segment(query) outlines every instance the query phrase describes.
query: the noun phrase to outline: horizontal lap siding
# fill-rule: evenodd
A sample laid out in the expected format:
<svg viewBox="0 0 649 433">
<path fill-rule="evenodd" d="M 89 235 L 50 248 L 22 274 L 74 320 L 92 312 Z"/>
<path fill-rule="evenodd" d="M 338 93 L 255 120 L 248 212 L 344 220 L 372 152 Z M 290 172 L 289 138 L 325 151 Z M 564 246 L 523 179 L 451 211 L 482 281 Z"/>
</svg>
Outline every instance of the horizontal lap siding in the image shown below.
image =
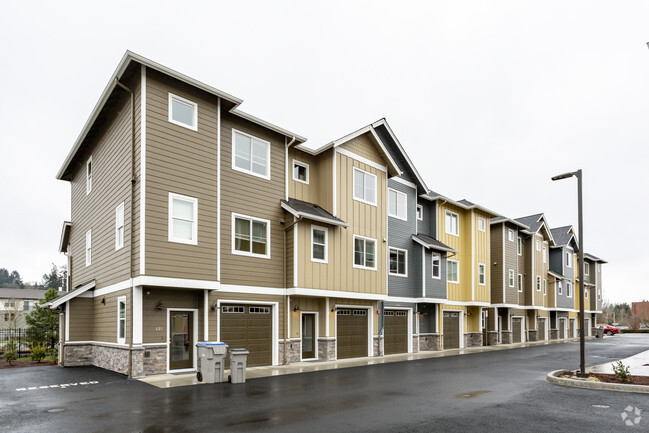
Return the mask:
<svg viewBox="0 0 649 433">
<path fill-rule="evenodd" d="M 93 333 L 95 341 L 113 343 L 117 343 L 118 298 L 122 296 L 126 296 L 126 343 L 130 343 L 132 318 L 131 312 L 132 310 L 131 293 L 129 289 L 111 293 L 104 296 L 99 296 L 92 298 L 94 306 L 94 322 Z M 100 303 L 103 298 L 106 303 Z"/>
<path fill-rule="evenodd" d="M 489 265 L 492 269 L 491 278 L 491 302 L 495 304 L 501 303 L 505 300 L 503 296 L 503 292 L 508 271 L 508 264 L 507 260 L 503 261 L 503 251 L 505 246 L 504 243 L 507 242 L 506 233 L 505 234 L 503 224 L 495 224 L 490 226 L 491 238 L 490 236 L 491 251 L 491 258 L 493 263 L 497 264 L 493 266 Z"/>
<path fill-rule="evenodd" d="M 574 264 L 573 262 L 573 267 L 567 268 L 565 261 L 565 253 L 572 251 L 566 248 L 559 249 L 561 257 L 562 268 L 562 273 L 565 278 L 562 282 L 562 295 L 557 294 L 557 307 L 562 308 L 575 308 L 575 282 L 574 278 L 575 274 Z M 573 288 L 571 292 L 571 298 L 567 297 L 566 284 L 567 281 L 569 281 L 573 284 Z"/>
<path fill-rule="evenodd" d="M 333 204 L 334 202 L 333 184 L 334 178 L 333 172 L 334 156 L 334 150 L 332 149 L 318 155 L 317 160 L 317 178 L 313 177 L 317 183 L 318 192 L 317 194 L 319 207 L 321 207 L 330 213 L 334 214 Z"/>
<path fill-rule="evenodd" d="M 69 323 L 70 327 L 69 338 L 70 341 L 89 341 L 93 340 L 92 328 L 93 306 L 92 298 L 80 298 L 78 297 L 69 301 Z"/>
<path fill-rule="evenodd" d="M 514 287 L 509 287 L 508 281 L 506 280 L 505 285 L 506 297 L 505 302 L 511 304 L 516 304 L 518 301 L 518 290 L 517 286 L 518 282 L 518 274 L 523 272 L 518 264 L 517 241 L 518 233 L 515 226 L 511 225 L 506 227 L 503 239 L 505 252 L 506 272 L 507 273 L 513 268 L 515 277 Z M 508 234 L 509 229 L 514 230 L 514 241 L 509 241 Z M 492 257 L 495 262 L 499 259 L 495 257 Z M 506 276 L 508 280 L 508 275 L 506 275 Z"/>
<path fill-rule="evenodd" d="M 425 250 L 425 258 L 423 264 L 425 267 L 425 271 L 426 297 L 432 298 L 447 299 L 447 253 L 433 250 Z M 433 278 L 432 273 L 432 257 L 433 253 L 439 254 L 440 258 L 440 274 L 439 278 Z"/>
<path fill-rule="evenodd" d="M 422 262 L 421 245 L 416 243 L 412 239 L 412 235 L 417 231 L 416 208 L 416 199 L 417 201 L 416 189 L 392 179 L 388 179 L 388 187 L 393 190 L 406 194 L 407 202 L 406 221 L 392 216 L 388 216 L 388 246 L 407 251 L 407 277 L 388 274 L 388 293 L 390 296 L 413 297 L 422 295 Z"/>
<path fill-rule="evenodd" d="M 143 297 L 142 301 L 143 311 L 143 343 L 148 344 L 161 343 L 163 344 L 167 342 L 167 337 L 168 327 L 167 318 L 168 310 L 179 309 L 196 309 L 199 311 L 193 313 L 198 315 L 198 328 L 196 331 L 197 340 L 202 342 L 204 335 L 203 322 L 204 300 L 204 290 L 163 289 L 146 287 L 143 290 Z M 162 301 L 164 309 L 157 309 L 158 301 Z"/>
<path fill-rule="evenodd" d="M 217 222 L 217 138 L 217 101 L 215 97 L 151 70 L 147 70 L 146 169 L 146 274 L 155 276 L 207 280 L 216 280 Z M 168 241 L 169 196 L 170 192 L 198 199 L 198 223 L 197 246 Z M 198 129 L 194 131 L 168 122 L 168 100 L 170 92 L 198 104 Z"/>
</svg>

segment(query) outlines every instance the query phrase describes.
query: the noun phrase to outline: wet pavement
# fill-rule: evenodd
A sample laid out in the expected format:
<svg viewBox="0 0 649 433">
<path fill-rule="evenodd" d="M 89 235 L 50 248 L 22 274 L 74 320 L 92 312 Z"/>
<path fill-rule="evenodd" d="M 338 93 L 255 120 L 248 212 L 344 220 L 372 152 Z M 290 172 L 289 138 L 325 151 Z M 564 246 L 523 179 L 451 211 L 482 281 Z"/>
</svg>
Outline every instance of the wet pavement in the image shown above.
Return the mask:
<svg viewBox="0 0 649 433">
<path fill-rule="evenodd" d="M 645 395 L 596 391 L 557 387 L 544 381 L 546 372 L 560 368 L 573 369 L 579 365 L 579 346 L 576 342 L 431 358 L 258 378 L 238 385 L 228 383 L 170 388 L 160 388 L 96 368 L 74 368 L 42 367 L 0 371 L 0 421 L 5 432 L 101 432 L 270 431 L 286 432 L 295 431 L 325 432 L 352 431 L 432 431 L 531 432 L 620 431 L 626 428 L 625 419 L 639 420 L 633 427 L 639 431 L 649 431 L 649 400 Z M 587 365 L 602 364 L 629 357 L 649 349 L 649 336 L 627 334 L 586 342 Z M 648 416 L 635 415 L 636 408 Z"/>
</svg>

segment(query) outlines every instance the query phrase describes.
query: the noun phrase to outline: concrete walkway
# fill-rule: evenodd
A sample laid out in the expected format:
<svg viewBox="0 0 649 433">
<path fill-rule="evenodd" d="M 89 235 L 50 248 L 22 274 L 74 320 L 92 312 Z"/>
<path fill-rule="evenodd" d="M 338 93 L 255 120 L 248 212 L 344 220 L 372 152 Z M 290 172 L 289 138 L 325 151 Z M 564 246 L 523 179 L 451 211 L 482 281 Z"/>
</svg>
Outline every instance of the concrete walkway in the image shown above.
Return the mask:
<svg viewBox="0 0 649 433">
<path fill-rule="evenodd" d="M 427 351 L 371 357 L 367 357 L 327 361 L 309 361 L 292 363 L 287 365 L 275 366 L 251 367 L 246 369 L 246 380 L 257 378 L 338 369 L 407 361 L 454 356 L 467 354 L 497 351 L 554 344 L 562 344 L 579 341 L 578 338 L 560 340 L 546 340 L 538 342 L 532 342 L 509 344 L 504 344 L 493 346 L 484 346 L 460 349 L 451 349 L 439 351 Z M 137 380 L 161 388 L 167 388 L 205 384 L 197 381 L 195 372 L 180 374 L 163 374 L 144 377 Z M 229 370 L 225 370 L 225 377 L 229 376 Z M 596 337 L 586 337 L 587 341 Z"/>
<path fill-rule="evenodd" d="M 630 374 L 633 376 L 649 376 L 649 350 L 621 360 L 624 365 L 629 367 Z M 613 368 L 613 363 L 607 363 L 585 368 L 587 372 L 609 374 L 614 374 Z"/>
</svg>

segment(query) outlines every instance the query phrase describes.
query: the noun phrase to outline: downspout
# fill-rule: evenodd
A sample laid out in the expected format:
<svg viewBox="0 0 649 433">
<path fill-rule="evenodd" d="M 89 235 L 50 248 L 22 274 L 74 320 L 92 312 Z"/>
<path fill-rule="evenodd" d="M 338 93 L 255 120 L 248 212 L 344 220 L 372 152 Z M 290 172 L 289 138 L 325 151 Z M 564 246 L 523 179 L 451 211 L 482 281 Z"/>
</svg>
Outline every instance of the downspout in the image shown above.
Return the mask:
<svg viewBox="0 0 649 433">
<path fill-rule="evenodd" d="M 283 266 L 283 277 L 284 299 L 284 303 L 288 319 L 290 298 L 287 294 L 287 282 L 286 273 L 287 269 L 286 254 L 287 245 L 286 244 L 286 231 L 292 227 L 295 223 L 295 222 L 284 229 L 283 233 L 284 243 Z M 288 200 L 289 164 L 288 157 L 288 149 L 296 140 L 296 136 L 293 136 L 290 142 L 286 143 L 286 136 L 285 139 L 285 200 Z M 288 329 L 288 321 L 287 319 L 284 327 L 283 365 L 287 364 L 287 359 Z"/>
<path fill-rule="evenodd" d="M 130 163 L 131 167 L 130 210 L 130 247 L 129 270 L 129 277 L 131 281 L 131 305 L 133 305 L 134 294 L 133 279 L 133 241 L 134 201 L 134 189 L 136 181 L 134 169 L 135 147 L 135 105 L 134 94 L 128 87 L 121 83 L 117 77 L 115 77 L 115 84 L 129 93 L 131 101 L 131 154 Z M 132 347 L 134 327 L 133 324 L 133 312 L 131 307 L 131 337 L 129 341 L 129 349 L 128 360 L 127 375 L 130 379 L 132 376 Z"/>
</svg>

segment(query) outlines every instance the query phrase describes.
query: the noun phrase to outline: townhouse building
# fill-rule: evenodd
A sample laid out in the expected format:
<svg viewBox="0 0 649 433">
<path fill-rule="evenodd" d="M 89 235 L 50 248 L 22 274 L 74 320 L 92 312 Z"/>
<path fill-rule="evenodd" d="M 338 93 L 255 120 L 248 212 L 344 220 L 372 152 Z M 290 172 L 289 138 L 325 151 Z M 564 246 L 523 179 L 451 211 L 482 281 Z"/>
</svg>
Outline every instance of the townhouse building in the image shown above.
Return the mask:
<svg viewBox="0 0 649 433">
<path fill-rule="evenodd" d="M 575 284 L 578 267 L 577 259 L 579 251 L 576 237 L 572 226 L 551 229 L 554 241 L 550 253 L 550 283 L 554 293 L 554 310 L 551 315 L 551 322 L 552 330 L 557 334 L 555 338 L 572 338 L 577 336 L 578 322 L 578 288 Z M 585 322 L 587 330 L 591 328 L 589 321 Z"/>
<path fill-rule="evenodd" d="M 32 311 L 33 311 L 36 303 L 45 298 L 45 290 L 32 289 L 0 288 L 0 329 L 19 329 L 27 326 L 25 317 Z"/>
</svg>

